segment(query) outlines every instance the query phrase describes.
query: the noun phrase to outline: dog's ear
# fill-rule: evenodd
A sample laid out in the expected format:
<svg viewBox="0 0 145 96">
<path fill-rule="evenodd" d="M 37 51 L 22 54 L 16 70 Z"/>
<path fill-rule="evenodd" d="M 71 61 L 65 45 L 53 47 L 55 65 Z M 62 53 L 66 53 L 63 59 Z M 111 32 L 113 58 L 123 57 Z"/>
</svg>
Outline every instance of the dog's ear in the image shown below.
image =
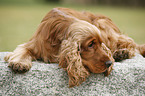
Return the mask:
<svg viewBox="0 0 145 96">
<path fill-rule="evenodd" d="M 63 40 L 61 46 L 59 58 L 59 66 L 60 66 L 65 69 L 66 69 L 67 73 L 68 71 L 69 81 L 69 87 L 71 87 L 81 84 L 84 80 L 85 82 L 86 77 L 90 76 L 89 75 L 89 73 L 85 68 L 82 63 L 81 57 L 79 52 L 80 48 L 79 50 L 79 44 L 76 42 L 74 42 L 70 39 L 66 40 Z"/>
<path fill-rule="evenodd" d="M 110 74 L 113 69 L 113 63 L 104 73 L 105 76 L 111 75 Z"/>
<path fill-rule="evenodd" d="M 108 55 L 113 62 L 114 62 L 114 60 L 112 56 L 111 50 L 103 43 L 102 42 L 101 46 L 103 49 Z"/>
<path fill-rule="evenodd" d="M 113 63 L 114 63 L 114 59 L 112 55 L 111 51 L 103 42 L 101 45 L 103 49 L 108 55 Z M 104 72 L 105 76 L 108 76 L 110 74 L 113 69 L 113 64 L 108 68 L 109 69 L 105 71 L 107 72 Z"/>
</svg>

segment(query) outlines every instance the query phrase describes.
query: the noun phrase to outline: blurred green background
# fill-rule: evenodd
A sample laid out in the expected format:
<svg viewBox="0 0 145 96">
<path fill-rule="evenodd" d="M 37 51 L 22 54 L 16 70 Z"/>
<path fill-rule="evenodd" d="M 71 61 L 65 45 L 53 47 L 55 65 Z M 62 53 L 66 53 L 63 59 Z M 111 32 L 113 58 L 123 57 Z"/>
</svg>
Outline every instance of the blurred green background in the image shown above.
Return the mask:
<svg viewBox="0 0 145 96">
<path fill-rule="evenodd" d="M 129 36 L 134 39 L 136 43 L 140 44 L 144 44 L 145 42 L 145 11 L 144 2 L 145 0 L 139 0 L 141 2 L 139 3 L 138 4 L 138 0 L 117 0 L 119 2 L 114 2 L 114 0 L 86 0 L 0 0 L 0 52 L 5 51 L 13 51 L 17 46 L 18 45 L 26 42 L 29 40 L 36 30 L 42 19 L 46 14 L 48 12 L 53 8 L 56 7 L 63 7 L 72 8 L 79 11 L 88 11 L 105 15 L 111 18 L 114 22 L 120 29 L 123 33 Z M 128 3 L 124 2 L 128 1 Z M 131 2 L 134 1 L 133 3 Z"/>
</svg>

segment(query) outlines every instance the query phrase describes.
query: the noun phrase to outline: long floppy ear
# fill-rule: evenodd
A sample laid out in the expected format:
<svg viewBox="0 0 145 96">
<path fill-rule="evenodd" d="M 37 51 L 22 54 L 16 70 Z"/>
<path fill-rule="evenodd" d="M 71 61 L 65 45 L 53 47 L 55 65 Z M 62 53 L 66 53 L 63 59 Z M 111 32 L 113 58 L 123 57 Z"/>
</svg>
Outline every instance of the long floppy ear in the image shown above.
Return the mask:
<svg viewBox="0 0 145 96">
<path fill-rule="evenodd" d="M 76 42 L 74 42 L 70 39 L 66 40 L 63 40 L 61 46 L 59 58 L 59 66 L 60 66 L 65 69 L 66 69 L 67 73 L 68 71 L 69 81 L 69 87 L 72 87 L 76 85 L 78 86 L 80 84 L 84 81 L 85 81 L 86 77 L 90 76 L 89 75 L 89 73 L 85 68 L 82 63 L 81 57 L 79 51 L 79 44 Z"/>
<path fill-rule="evenodd" d="M 110 59 L 114 64 L 114 59 L 110 50 L 103 42 L 101 45 L 103 49 L 107 54 L 110 58 Z M 109 70 L 106 70 L 105 74 L 104 72 L 105 76 L 108 76 L 111 72 L 113 69 L 113 64 L 107 69 Z"/>
</svg>

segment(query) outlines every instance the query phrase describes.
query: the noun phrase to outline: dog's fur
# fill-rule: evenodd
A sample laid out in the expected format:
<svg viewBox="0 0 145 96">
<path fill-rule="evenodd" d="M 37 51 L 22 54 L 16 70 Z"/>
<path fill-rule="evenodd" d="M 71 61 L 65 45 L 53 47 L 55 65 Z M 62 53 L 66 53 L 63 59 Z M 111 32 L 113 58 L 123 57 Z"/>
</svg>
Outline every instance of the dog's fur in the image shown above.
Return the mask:
<svg viewBox="0 0 145 96">
<path fill-rule="evenodd" d="M 133 57 L 137 51 L 145 57 L 145 45 L 138 45 L 130 38 L 124 35 L 122 35 L 117 26 L 113 23 L 111 19 L 105 16 L 93 14 L 88 12 L 78 12 L 70 9 L 64 8 L 54 8 L 44 17 L 37 30 L 33 37 L 27 43 L 20 45 L 11 53 L 6 56 L 5 59 L 9 64 L 10 67 L 16 72 L 22 72 L 26 71 L 30 69 L 32 65 L 32 60 L 41 59 L 46 62 L 59 63 L 59 66 L 63 68 L 67 71 L 69 78 L 69 86 L 72 87 L 81 84 L 89 76 L 90 72 L 97 73 L 105 73 L 106 76 L 109 75 L 112 70 L 114 59 L 117 61 Z"/>
</svg>

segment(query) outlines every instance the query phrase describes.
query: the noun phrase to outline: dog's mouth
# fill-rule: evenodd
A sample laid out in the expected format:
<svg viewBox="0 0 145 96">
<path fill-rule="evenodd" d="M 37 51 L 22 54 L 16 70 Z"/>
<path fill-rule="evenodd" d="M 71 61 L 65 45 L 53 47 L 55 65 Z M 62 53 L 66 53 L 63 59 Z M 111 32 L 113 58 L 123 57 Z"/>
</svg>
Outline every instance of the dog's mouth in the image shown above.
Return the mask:
<svg viewBox="0 0 145 96">
<path fill-rule="evenodd" d="M 112 65 L 108 67 L 104 64 L 100 65 L 93 66 L 93 65 L 92 63 L 92 67 L 90 63 L 88 67 L 88 64 L 85 64 L 83 63 L 86 70 L 91 73 L 95 73 L 99 74 L 100 73 L 104 73 L 108 71 L 109 69 L 110 71 L 110 68 Z"/>
<path fill-rule="evenodd" d="M 92 73 L 99 73 L 97 74 L 102 73 L 103 73 L 107 71 L 109 68 L 103 68 L 105 69 L 97 68 L 93 70 L 89 69 L 86 65 L 86 68 L 85 66 L 86 70 Z"/>
<path fill-rule="evenodd" d="M 101 74 L 101 73 L 105 74 L 103 75 L 106 76 L 110 75 L 111 69 L 110 71 L 111 67 L 111 65 L 109 68 L 99 69 L 98 71 L 98 69 L 94 71 L 91 70 L 87 67 L 89 66 L 84 66 L 87 71 L 93 73 Z"/>
<path fill-rule="evenodd" d="M 103 73 L 105 72 L 108 71 L 109 68 L 104 68 L 106 69 L 102 69 L 98 72 Z"/>
</svg>

